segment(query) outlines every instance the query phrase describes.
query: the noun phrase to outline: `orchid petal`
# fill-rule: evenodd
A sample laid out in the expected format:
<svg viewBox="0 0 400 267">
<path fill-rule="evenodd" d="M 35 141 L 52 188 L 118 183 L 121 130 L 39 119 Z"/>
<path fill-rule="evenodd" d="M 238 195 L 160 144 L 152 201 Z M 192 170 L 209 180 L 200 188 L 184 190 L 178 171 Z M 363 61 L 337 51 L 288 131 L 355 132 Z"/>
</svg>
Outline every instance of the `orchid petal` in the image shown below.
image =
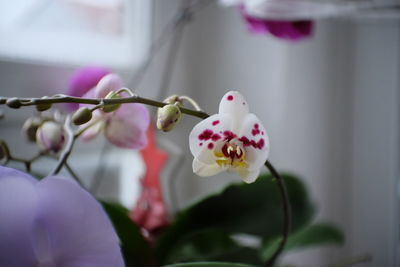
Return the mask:
<svg viewBox="0 0 400 267">
<path fill-rule="evenodd" d="M 310 20 L 290 18 L 285 19 L 283 15 L 285 15 L 284 13 L 274 12 L 276 8 L 273 6 L 268 7 L 267 3 L 273 3 L 273 1 L 260 1 L 262 2 L 247 3 L 243 6 L 240 7 L 240 11 L 248 27 L 249 31 L 259 34 L 266 34 L 268 33 L 276 37 L 290 41 L 297 41 L 312 37 L 314 23 Z M 268 15 L 268 9 L 271 9 L 270 13 L 279 14 L 283 17 L 271 18 Z"/>
<path fill-rule="evenodd" d="M 246 157 L 246 161 L 248 165 L 248 169 L 252 170 L 260 168 L 265 162 L 268 157 L 270 147 L 269 142 L 269 138 L 265 129 L 261 122 L 256 115 L 251 113 L 247 115 L 242 123 L 242 128 L 239 134 L 240 138 L 238 139 L 242 142 L 245 149 Z"/>
<path fill-rule="evenodd" d="M 0 167 L 0 182 L 2 178 L 11 177 L 22 177 L 34 184 L 37 183 L 37 180 L 24 172 L 12 168 L 1 166 Z"/>
<path fill-rule="evenodd" d="M 93 198 L 89 193 L 83 190 L 75 183 L 68 180 L 55 177 L 48 177 L 40 182 L 37 187 L 38 199 L 37 222 L 43 224 L 46 228 L 52 259 L 54 266 L 112 266 L 123 266 L 121 252 L 118 246 L 118 238 L 114 230 L 110 221 L 100 205 Z"/>
<path fill-rule="evenodd" d="M 229 168 L 225 166 L 221 166 L 216 163 L 217 158 L 214 153 L 215 150 L 207 147 L 203 147 L 199 152 L 197 156 L 198 157 L 195 157 L 192 164 L 193 172 L 200 176 L 210 176 L 215 175 Z M 220 149 L 216 146 L 216 150 Z"/>
<path fill-rule="evenodd" d="M 94 88 L 90 90 L 85 93 L 82 97 L 85 98 L 96 98 L 95 93 L 95 92 Z M 94 105 L 84 104 L 80 104 L 80 108 L 82 106 L 92 106 Z"/>
<path fill-rule="evenodd" d="M 35 191 L 35 183 L 30 179 L 25 178 L 26 175 L 15 175 L 9 172 L 10 168 L 0 167 L 1 174 L 0 181 L 0 216 L 1 220 L 0 227 L 0 266 L 36 266 L 36 256 L 31 244 L 31 228 L 34 218 L 34 214 L 37 207 L 36 203 L 37 195 Z M 7 173 L 3 173 L 4 169 Z"/>
<path fill-rule="evenodd" d="M 207 176 L 212 176 L 217 174 L 223 171 L 225 169 L 223 168 L 222 168 L 217 164 L 215 162 L 211 164 L 206 164 L 200 161 L 195 158 L 192 164 L 193 172 L 200 176 L 206 177 Z"/>
<path fill-rule="evenodd" d="M 105 98 L 109 92 L 114 91 L 116 91 L 122 88 L 123 83 L 121 79 L 117 74 L 112 73 L 103 77 L 98 83 L 95 89 L 95 97 L 98 98 Z"/>
<path fill-rule="evenodd" d="M 106 116 L 109 114 L 103 114 L 98 110 L 93 111 L 93 115 L 92 119 L 88 122 L 84 124 L 79 127 L 81 130 L 89 126 L 87 125 L 93 124 L 93 125 L 86 129 L 80 136 L 81 139 L 85 141 L 89 141 L 91 140 L 101 133 L 105 126 L 105 122 Z"/>
<path fill-rule="evenodd" d="M 235 91 L 230 91 L 224 95 L 221 100 L 219 107 L 219 114 L 228 114 L 234 118 L 232 122 L 232 129 L 231 129 L 235 134 L 240 128 L 240 126 L 241 122 L 245 116 L 249 113 L 249 108 L 246 100 L 239 92 Z"/>
<path fill-rule="evenodd" d="M 115 266 L 120 267 L 124 266 L 122 255 L 118 243 L 118 238 L 109 219 L 98 202 L 87 192 L 81 188 L 75 182 L 57 177 L 49 177 L 39 181 L 21 172 L 0 166 L 0 215 L 1 219 L 0 230 L 0 266 L 55 266 L 62 267 L 85 266 L 97 266 L 102 267 Z"/>
<path fill-rule="evenodd" d="M 286 0 L 263 0 L 251 3 L 248 1 L 244 4 L 247 13 L 253 17 L 263 19 L 284 20 L 289 21 L 313 19 L 324 18 L 334 15 L 341 11 L 349 11 L 349 6 L 345 5 L 339 6 L 330 1 L 308 1 Z"/>
<path fill-rule="evenodd" d="M 131 104 L 125 104 L 120 107 L 113 115 L 110 119 L 105 129 L 105 135 L 108 140 L 113 144 L 119 147 L 125 148 L 140 149 L 146 146 L 147 142 L 146 131 L 149 125 L 150 121 L 150 116 L 148 111 L 146 107 L 142 104 L 136 103 Z"/>
<path fill-rule="evenodd" d="M 260 169 L 253 170 L 253 171 L 246 169 L 238 169 L 237 172 L 244 182 L 248 183 L 252 183 L 258 178 L 260 171 Z"/>
<path fill-rule="evenodd" d="M 91 66 L 89 67 L 85 67 L 78 70 L 73 74 L 69 81 L 69 85 L 67 93 L 68 95 L 80 97 L 87 93 L 91 89 L 95 87 L 102 77 L 103 77 L 109 73 L 107 69 L 100 67 Z M 74 110 L 78 109 L 79 104 L 75 103 L 68 103 L 67 106 L 71 109 L 69 110 Z"/>
<path fill-rule="evenodd" d="M 231 124 L 232 120 L 231 115 L 225 114 L 215 114 L 200 122 L 193 128 L 189 136 L 189 145 L 191 153 L 196 157 L 200 152 L 203 148 L 210 146 L 214 147 L 225 138 L 224 132 L 229 131 L 231 134 L 232 128 Z"/>
</svg>

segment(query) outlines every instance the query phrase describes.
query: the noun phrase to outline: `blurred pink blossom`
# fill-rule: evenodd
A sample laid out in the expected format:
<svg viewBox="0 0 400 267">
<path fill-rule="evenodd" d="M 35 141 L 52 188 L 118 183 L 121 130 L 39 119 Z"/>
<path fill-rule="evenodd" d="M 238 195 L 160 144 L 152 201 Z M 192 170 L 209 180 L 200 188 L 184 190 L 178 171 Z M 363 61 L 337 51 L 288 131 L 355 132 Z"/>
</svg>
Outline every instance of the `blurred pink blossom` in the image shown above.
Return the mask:
<svg viewBox="0 0 400 267">
<path fill-rule="evenodd" d="M 92 119 L 87 123 L 82 125 L 81 127 L 86 127 L 90 124 L 94 124 L 82 134 L 82 140 L 90 140 L 102 132 L 110 143 L 122 148 L 140 149 L 146 146 L 147 142 L 146 131 L 150 122 L 150 117 L 147 109 L 143 104 L 135 103 L 130 104 L 123 104 L 115 111 L 108 113 L 98 109 L 94 111 Z M 123 83 L 120 77 L 116 74 L 111 73 L 105 76 L 98 82 L 97 86 L 88 91 L 83 97 L 94 98 L 105 98 L 109 92 L 121 89 Z M 125 97 L 122 92 L 122 97 Z"/>
<path fill-rule="evenodd" d="M 101 78 L 111 72 L 105 68 L 96 66 L 89 66 L 78 69 L 71 77 L 70 76 L 68 89 L 66 93 L 72 96 L 81 97 L 91 89 L 94 88 L 101 79 Z M 75 103 L 68 103 L 67 105 L 68 109 L 72 111 L 78 109 L 79 104 Z"/>
<path fill-rule="evenodd" d="M 219 3 L 224 6 L 238 6 L 250 32 L 258 34 L 270 34 L 278 38 L 289 41 L 297 41 L 309 38 L 313 35 L 314 22 L 308 19 L 309 16 L 304 15 L 307 11 L 297 5 L 296 1 L 290 2 L 282 0 L 219 0 Z"/>
<path fill-rule="evenodd" d="M 247 25 L 248 31 L 258 34 L 270 34 L 278 38 L 291 41 L 296 41 L 312 37 L 314 24 L 311 20 L 290 21 L 276 20 L 262 19 L 250 16 L 245 11 L 242 7 L 241 12 L 244 19 Z"/>
</svg>

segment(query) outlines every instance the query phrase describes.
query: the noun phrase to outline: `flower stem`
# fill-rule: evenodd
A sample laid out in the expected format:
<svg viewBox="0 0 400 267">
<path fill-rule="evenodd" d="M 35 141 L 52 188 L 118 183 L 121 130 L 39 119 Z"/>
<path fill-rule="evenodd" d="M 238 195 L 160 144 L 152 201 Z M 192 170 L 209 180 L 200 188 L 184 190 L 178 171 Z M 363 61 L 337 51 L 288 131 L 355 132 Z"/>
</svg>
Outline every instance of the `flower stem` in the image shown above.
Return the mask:
<svg viewBox="0 0 400 267">
<path fill-rule="evenodd" d="M 281 253 L 282 253 L 287 241 L 289 234 L 291 226 L 291 210 L 290 203 L 287 190 L 286 185 L 283 178 L 276 170 L 271 163 L 267 160 L 265 163 L 265 165 L 276 179 L 278 185 L 282 200 L 283 210 L 283 216 L 284 222 L 282 235 L 282 239 L 279 246 L 270 259 L 268 259 L 264 265 L 266 267 L 272 267 L 275 263 Z"/>
<path fill-rule="evenodd" d="M 9 151 L 7 151 L 7 156 L 6 154 L 2 163 L 1 161 L 1 165 L 7 165 L 8 162 L 11 161 L 23 163 L 27 172 L 31 172 L 31 167 L 34 162 L 40 158 L 45 155 L 45 152 L 40 152 L 36 154 L 36 155 L 29 159 L 27 159 L 16 157 L 12 155 L 11 155 Z"/>
<path fill-rule="evenodd" d="M 201 107 L 199 105 L 195 100 L 190 97 L 186 96 L 179 96 L 180 101 L 181 100 L 185 100 L 189 102 L 195 109 L 197 111 L 202 111 Z"/>
<path fill-rule="evenodd" d="M 16 100 L 22 106 L 33 106 L 41 104 L 73 103 L 97 105 L 102 103 L 106 106 L 107 105 L 121 104 L 132 103 L 140 103 L 156 107 L 162 107 L 167 104 L 162 102 L 140 97 L 138 95 L 134 95 L 129 97 L 122 98 L 106 99 L 89 98 L 66 96 L 62 95 L 60 96 L 45 98 L 13 98 L 14 104 Z M 201 118 L 206 118 L 209 116 L 205 112 L 188 109 L 184 108 L 180 108 L 181 112 L 183 113 Z M 6 103 L 9 98 L 5 97 L 0 97 L 0 105 Z"/>
<path fill-rule="evenodd" d="M 75 172 L 68 163 L 66 160 L 65 165 L 66 169 L 67 169 L 71 176 L 81 187 L 85 188 L 81 180 Z"/>
<path fill-rule="evenodd" d="M 76 138 L 71 128 L 70 121 L 71 123 L 71 115 L 67 116 L 64 125 L 64 129 L 67 140 L 66 146 L 62 152 L 60 157 L 55 168 L 53 170 L 49 175 L 51 176 L 53 175 L 57 175 L 61 170 L 63 166 L 66 162 L 71 152 L 76 139 Z"/>
</svg>

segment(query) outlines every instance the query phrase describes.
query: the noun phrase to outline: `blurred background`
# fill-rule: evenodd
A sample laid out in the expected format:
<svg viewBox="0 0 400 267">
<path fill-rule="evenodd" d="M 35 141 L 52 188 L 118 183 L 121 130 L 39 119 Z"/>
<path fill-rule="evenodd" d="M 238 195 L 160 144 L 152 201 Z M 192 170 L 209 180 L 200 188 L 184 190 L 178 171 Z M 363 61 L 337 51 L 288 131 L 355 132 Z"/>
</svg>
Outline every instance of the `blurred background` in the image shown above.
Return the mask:
<svg viewBox="0 0 400 267">
<path fill-rule="evenodd" d="M 397 17 L 359 16 L 354 18 L 324 19 L 317 20 L 312 38 L 293 43 L 269 36 L 249 34 L 237 9 L 220 7 L 215 2 L 203 8 L 190 19 L 180 33 L 166 30 L 165 25 L 176 15 L 182 0 L 104 0 L 100 1 L 80 0 L 49 1 L 45 0 L 26 0 L 0 3 L 0 95 L 32 97 L 66 92 L 68 80 L 74 71 L 81 66 L 94 65 L 104 66 L 121 74 L 127 85 L 141 96 L 160 100 L 167 95 L 174 94 L 191 96 L 209 113 L 216 113 L 220 99 L 227 90 L 239 90 L 247 98 L 252 111 L 258 115 L 269 132 L 271 143 L 271 161 L 279 170 L 295 173 L 303 177 L 318 208 L 318 218 L 336 223 L 346 233 L 346 245 L 338 249 L 319 248 L 286 255 L 284 262 L 301 264 L 305 266 L 319 266 L 337 260 L 371 255 L 373 260 L 358 266 L 400 266 L 399 181 L 400 167 L 400 93 L 400 22 Z M 211 192 L 217 192 L 227 184 L 240 180 L 234 175 L 223 174 L 215 177 L 199 178 L 192 173 L 191 166 L 192 157 L 188 147 L 188 134 L 198 119 L 186 115 L 176 129 L 169 133 L 157 133 L 157 144 L 169 154 L 170 159 L 162 175 L 163 191 L 171 213 Z M 72 164 L 82 177 L 92 177 L 101 161 L 105 178 L 98 193 L 106 198 L 118 198 L 128 206 L 133 204 L 139 192 L 139 179 L 143 172 L 143 163 L 138 152 L 113 149 L 104 158 L 104 140 L 100 138 L 94 142 L 77 147 L 72 156 Z M 1 137 L 9 143 L 17 155 L 34 154 L 35 147 L 24 142 L 19 130 L 24 121 L 33 111 L 32 107 L 15 111 L 4 109 L 5 117 L 0 123 Z M 180 35 L 167 39 L 143 76 L 137 78 L 152 53 L 151 42 L 163 34 L 167 36 Z M 166 63 L 171 72 L 171 81 L 163 85 L 163 73 Z M 176 53 L 176 62 L 167 61 L 171 51 Z M 172 41 L 182 37 L 179 47 Z"/>
</svg>

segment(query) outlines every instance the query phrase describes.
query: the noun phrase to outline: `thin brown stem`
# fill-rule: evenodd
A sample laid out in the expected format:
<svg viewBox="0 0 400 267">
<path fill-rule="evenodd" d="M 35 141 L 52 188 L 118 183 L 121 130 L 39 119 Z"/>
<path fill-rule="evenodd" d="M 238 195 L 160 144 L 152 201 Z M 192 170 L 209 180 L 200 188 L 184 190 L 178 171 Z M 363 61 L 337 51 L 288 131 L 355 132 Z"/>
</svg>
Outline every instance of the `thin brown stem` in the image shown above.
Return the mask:
<svg viewBox="0 0 400 267">
<path fill-rule="evenodd" d="M 286 186 L 285 182 L 283 178 L 268 160 L 265 163 L 265 165 L 276 179 L 282 199 L 283 213 L 283 218 L 284 222 L 282 235 L 282 239 L 279 246 L 270 259 L 268 259 L 264 265 L 266 267 L 272 267 L 275 263 L 281 253 L 282 253 L 287 241 L 289 234 L 291 226 L 291 210 L 290 203 Z"/>
</svg>

